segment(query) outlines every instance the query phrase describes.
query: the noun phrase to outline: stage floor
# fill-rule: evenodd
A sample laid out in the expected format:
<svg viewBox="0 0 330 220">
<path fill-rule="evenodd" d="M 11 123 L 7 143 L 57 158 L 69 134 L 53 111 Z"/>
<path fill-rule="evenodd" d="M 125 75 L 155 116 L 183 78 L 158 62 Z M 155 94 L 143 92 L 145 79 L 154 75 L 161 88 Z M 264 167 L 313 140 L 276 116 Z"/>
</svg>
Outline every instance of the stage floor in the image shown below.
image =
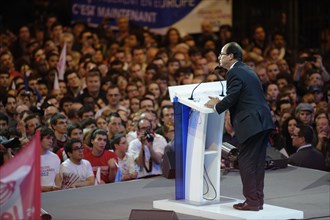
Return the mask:
<svg viewBox="0 0 330 220">
<path fill-rule="evenodd" d="M 42 195 L 42 208 L 52 215 L 53 219 L 128 219 L 132 209 L 153 209 L 153 201 L 158 200 L 175 199 L 175 181 L 167 179 L 163 177 L 152 177 L 154 178 L 137 180 L 126 182 L 110 184 L 44 193 Z M 330 219 L 330 173 L 315 170 L 293 167 L 290 166 L 284 169 L 274 170 L 267 170 L 265 180 L 265 203 L 269 205 L 276 206 L 303 211 L 305 219 L 314 218 L 320 220 Z M 241 192 L 242 186 L 238 172 L 231 172 L 226 175 L 221 175 L 221 196 L 239 199 L 243 199 Z M 206 218 L 177 213 L 179 219 L 208 219 Z"/>
</svg>

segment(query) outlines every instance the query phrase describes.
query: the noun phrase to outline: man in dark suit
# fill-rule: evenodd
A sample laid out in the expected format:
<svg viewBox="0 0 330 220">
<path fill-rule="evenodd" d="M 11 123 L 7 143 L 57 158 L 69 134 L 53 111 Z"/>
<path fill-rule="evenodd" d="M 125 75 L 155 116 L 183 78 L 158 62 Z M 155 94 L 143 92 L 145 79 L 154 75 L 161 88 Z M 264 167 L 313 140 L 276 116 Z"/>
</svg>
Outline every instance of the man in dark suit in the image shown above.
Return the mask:
<svg viewBox="0 0 330 220">
<path fill-rule="evenodd" d="M 258 211 L 263 209 L 264 196 L 263 192 L 264 184 L 265 166 L 266 150 L 268 142 L 268 137 L 274 126 L 269 108 L 266 101 L 261 84 L 256 73 L 247 65 L 242 62 L 242 48 L 235 41 L 224 45 L 218 58 L 220 63 L 220 66 L 228 70 L 226 75 L 227 79 L 227 96 L 220 101 L 217 97 L 209 97 L 210 99 L 204 106 L 212 108 L 220 114 L 229 108 L 231 116 L 231 120 L 235 130 L 237 138 L 240 144 L 238 160 L 241 178 L 243 186 L 243 194 L 246 199 L 244 203 L 235 204 L 233 207 L 239 210 L 247 210 Z"/>
<path fill-rule="evenodd" d="M 321 152 L 319 152 L 316 148 L 312 146 L 313 136 L 314 135 L 313 130 L 309 125 L 297 125 L 292 135 L 292 145 L 298 148 L 296 153 L 292 154 L 289 159 L 288 162 L 290 164 L 296 166 L 308 168 L 321 170 L 326 171 L 325 160 Z"/>
</svg>

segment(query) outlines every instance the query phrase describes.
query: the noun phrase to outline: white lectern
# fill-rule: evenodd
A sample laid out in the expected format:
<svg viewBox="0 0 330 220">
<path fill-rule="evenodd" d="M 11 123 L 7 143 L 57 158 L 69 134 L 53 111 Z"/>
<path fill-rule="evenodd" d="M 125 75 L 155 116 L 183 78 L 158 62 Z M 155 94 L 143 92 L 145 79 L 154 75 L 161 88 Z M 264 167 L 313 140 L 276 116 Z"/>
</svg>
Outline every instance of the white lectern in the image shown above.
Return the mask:
<svg viewBox="0 0 330 220">
<path fill-rule="evenodd" d="M 222 197 L 220 202 L 220 176 L 221 150 L 223 133 L 224 117 L 224 112 L 220 115 L 213 110 L 203 106 L 208 101 L 208 96 L 218 96 L 222 93 L 221 89 L 226 87 L 226 82 L 223 81 L 221 86 L 220 82 L 201 83 L 194 93 L 194 100 L 189 100 L 191 93 L 197 84 L 191 85 L 177 86 L 169 87 L 170 97 L 174 103 L 175 121 L 175 149 L 176 159 L 175 200 L 169 199 L 153 201 L 153 207 L 158 209 L 171 210 L 181 213 L 215 219 L 280 219 L 303 218 L 303 212 L 295 210 L 264 204 L 264 210 L 257 212 L 243 212 L 232 208 L 233 204 L 243 201 L 234 198 Z"/>
<path fill-rule="evenodd" d="M 189 99 L 193 90 L 198 84 L 169 87 L 170 96 L 175 104 L 175 139 L 176 161 L 176 200 L 183 200 L 188 203 L 198 205 L 202 205 L 206 203 L 219 203 L 220 199 L 220 177 L 221 155 L 221 149 L 223 132 L 224 118 L 224 114 L 220 115 L 212 109 L 203 106 L 207 101 L 209 96 L 215 96 L 220 97 L 222 87 L 220 82 L 211 82 L 209 83 L 203 83 L 198 86 L 194 92 L 193 97 L 193 101 Z"/>
</svg>

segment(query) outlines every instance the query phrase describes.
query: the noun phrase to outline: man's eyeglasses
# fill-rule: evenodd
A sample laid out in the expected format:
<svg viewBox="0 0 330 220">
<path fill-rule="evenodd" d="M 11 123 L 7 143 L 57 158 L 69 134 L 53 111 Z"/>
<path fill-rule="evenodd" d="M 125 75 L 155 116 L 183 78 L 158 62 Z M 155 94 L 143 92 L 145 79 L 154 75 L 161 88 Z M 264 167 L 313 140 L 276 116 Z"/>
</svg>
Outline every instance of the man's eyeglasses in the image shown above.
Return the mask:
<svg viewBox="0 0 330 220">
<path fill-rule="evenodd" d="M 224 53 L 220 53 L 219 56 L 223 56 L 228 55 L 230 54 Z"/>
<path fill-rule="evenodd" d="M 82 145 L 81 147 L 73 148 L 72 147 L 72 151 L 74 151 L 83 150 L 84 148 Z"/>
</svg>

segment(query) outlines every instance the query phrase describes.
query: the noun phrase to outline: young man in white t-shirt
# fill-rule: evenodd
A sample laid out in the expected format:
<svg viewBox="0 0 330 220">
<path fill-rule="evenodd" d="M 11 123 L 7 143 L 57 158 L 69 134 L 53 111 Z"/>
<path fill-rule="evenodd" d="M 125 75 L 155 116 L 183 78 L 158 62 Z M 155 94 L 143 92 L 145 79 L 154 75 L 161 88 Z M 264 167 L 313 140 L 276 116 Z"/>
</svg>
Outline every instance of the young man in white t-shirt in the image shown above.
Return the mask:
<svg viewBox="0 0 330 220">
<path fill-rule="evenodd" d="M 42 127 L 40 130 L 41 142 L 41 184 L 42 192 L 57 190 L 61 189 L 61 179 L 59 173 L 60 164 L 60 160 L 58 156 L 49 149 L 51 149 L 53 144 L 54 144 L 55 137 L 54 133 L 50 128 L 46 127 Z"/>
<path fill-rule="evenodd" d="M 68 159 L 63 162 L 60 167 L 60 175 L 62 178 L 62 184 L 63 188 L 71 188 L 87 186 L 94 185 L 94 181 L 95 179 L 92 167 L 89 161 L 83 159 L 84 155 L 84 147 L 81 140 L 77 138 L 72 138 L 74 139 L 69 139 L 65 146 L 65 152 L 68 157 Z"/>
</svg>

